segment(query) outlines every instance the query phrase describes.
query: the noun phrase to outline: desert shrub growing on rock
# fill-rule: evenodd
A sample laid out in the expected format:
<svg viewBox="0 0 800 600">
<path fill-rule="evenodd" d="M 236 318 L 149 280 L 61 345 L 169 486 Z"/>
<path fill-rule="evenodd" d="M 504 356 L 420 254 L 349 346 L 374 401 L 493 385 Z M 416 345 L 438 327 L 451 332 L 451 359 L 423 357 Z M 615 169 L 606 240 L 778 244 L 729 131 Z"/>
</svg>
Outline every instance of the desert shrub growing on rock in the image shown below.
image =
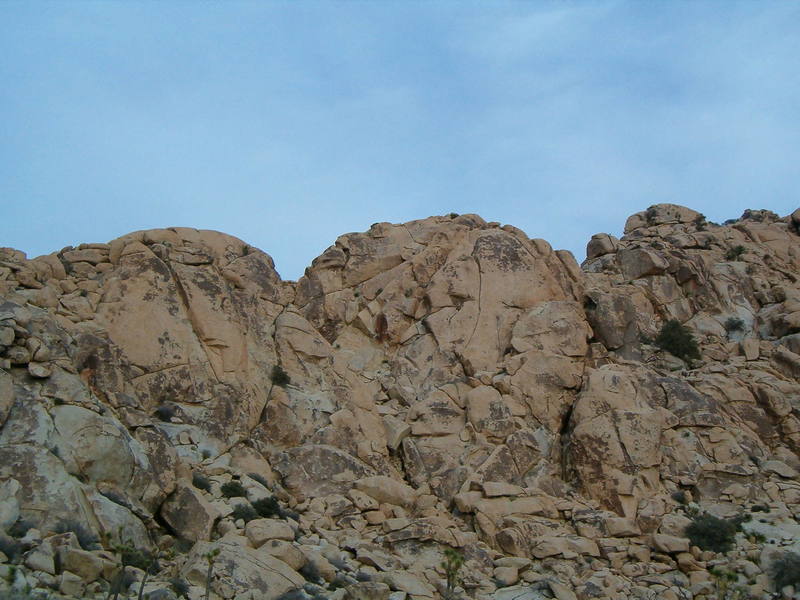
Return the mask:
<svg viewBox="0 0 800 600">
<path fill-rule="evenodd" d="M 10 536 L 18 539 L 24 537 L 30 529 L 34 527 L 34 525 L 32 522 L 25 519 L 18 519 L 7 531 Z"/>
<path fill-rule="evenodd" d="M 266 518 L 270 518 L 276 516 L 281 516 L 282 512 L 277 500 L 273 497 L 258 499 L 252 503 L 253 507 L 260 516 Z"/>
<path fill-rule="evenodd" d="M 165 404 L 160 406 L 154 411 L 159 420 L 169 423 L 176 414 L 176 410 L 175 406 L 169 404 Z"/>
<path fill-rule="evenodd" d="M 294 589 L 286 592 L 277 597 L 276 600 L 306 600 L 307 598 L 306 594 L 300 589 Z"/>
<path fill-rule="evenodd" d="M 195 488 L 209 492 L 211 491 L 211 485 L 209 479 L 202 474 L 194 471 L 192 478 L 192 483 Z"/>
<path fill-rule="evenodd" d="M 307 581 L 311 582 L 316 583 L 322 580 L 322 577 L 316 565 L 313 562 L 309 561 L 298 571 Z"/>
<path fill-rule="evenodd" d="M 249 504 L 241 504 L 234 507 L 232 515 L 235 520 L 242 519 L 246 523 L 252 520 L 259 518 L 259 515 L 253 507 Z"/>
<path fill-rule="evenodd" d="M 266 478 L 261 475 L 257 473 L 248 473 L 249 477 L 263 486 L 268 489 L 270 489 L 269 483 Z"/>
<path fill-rule="evenodd" d="M 283 387 L 287 386 L 290 382 L 290 377 L 283 369 L 280 365 L 274 365 L 270 375 L 270 379 L 273 384 L 278 386 Z"/>
<path fill-rule="evenodd" d="M 221 492 L 226 498 L 241 497 L 246 497 L 247 494 L 245 489 L 240 482 L 236 481 L 231 481 L 226 483 L 221 486 Z"/>
<path fill-rule="evenodd" d="M 23 550 L 23 546 L 18 540 L 0 535 L 0 551 L 7 557 L 10 562 L 14 563 L 21 555 Z"/>
<path fill-rule="evenodd" d="M 740 318 L 734 317 L 730 317 L 725 321 L 724 326 L 728 333 L 743 331 L 745 327 L 744 321 Z"/>
<path fill-rule="evenodd" d="M 770 574 L 775 587 L 776 591 L 781 591 L 785 586 L 794 585 L 796 592 L 800 582 L 800 554 L 792 552 L 787 552 L 773 562 L 770 568 Z"/>
<path fill-rule="evenodd" d="M 729 261 L 735 261 L 739 260 L 742 255 L 746 252 L 746 247 L 738 245 L 729 249 L 726 254 L 725 258 Z"/>
<path fill-rule="evenodd" d="M 449 600 L 455 598 L 455 589 L 458 585 L 460 579 L 459 572 L 464 563 L 464 555 L 452 548 L 448 548 L 444 551 L 445 559 L 441 565 L 446 575 L 446 589 L 445 598 Z"/>
<path fill-rule="evenodd" d="M 668 321 L 664 324 L 655 340 L 656 345 L 660 348 L 683 360 L 700 359 L 700 352 L 696 341 L 689 330 L 678 321 L 673 319 Z"/>
<path fill-rule="evenodd" d="M 181 597 L 188 598 L 189 588 L 188 583 L 184 580 L 178 577 L 174 577 L 169 580 L 170 586 L 172 590 L 176 595 L 179 599 Z"/>
<path fill-rule="evenodd" d="M 735 539 L 735 535 L 740 526 L 741 521 L 722 519 L 709 514 L 703 514 L 695 517 L 686 528 L 685 533 L 693 545 L 697 546 L 701 549 L 722 553 L 728 552 L 733 546 Z"/>
</svg>

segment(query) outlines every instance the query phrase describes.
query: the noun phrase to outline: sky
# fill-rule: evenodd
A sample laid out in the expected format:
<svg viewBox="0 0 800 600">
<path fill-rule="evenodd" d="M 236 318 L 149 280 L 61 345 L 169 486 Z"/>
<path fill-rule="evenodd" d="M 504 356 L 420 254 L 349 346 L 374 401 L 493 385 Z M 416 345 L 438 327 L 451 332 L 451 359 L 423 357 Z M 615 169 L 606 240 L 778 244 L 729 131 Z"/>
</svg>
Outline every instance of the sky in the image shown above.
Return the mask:
<svg viewBox="0 0 800 600">
<path fill-rule="evenodd" d="M 225 231 L 271 254 L 283 279 L 294 279 L 342 233 L 367 230 L 373 222 L 404 222 L 439 214 L 475 212 L 487 220 L 513 225 L 584 260 L 586 241 L 598 231 L 621 235 L 626 217 L 661 201 L 687 205 L 717 222 L 740 216 L 746 208 L 767 208 L 784 216 L 800 206 L 800 1 L 544 2 L 381 0 L 253 2 L 219 1 L 37 2 L 6 0 L 0 3 L 0 245 L 24 250 L 30 258 L 84 242 L 105 242 L 134 230 L 179 226 Z"/>
</svg>

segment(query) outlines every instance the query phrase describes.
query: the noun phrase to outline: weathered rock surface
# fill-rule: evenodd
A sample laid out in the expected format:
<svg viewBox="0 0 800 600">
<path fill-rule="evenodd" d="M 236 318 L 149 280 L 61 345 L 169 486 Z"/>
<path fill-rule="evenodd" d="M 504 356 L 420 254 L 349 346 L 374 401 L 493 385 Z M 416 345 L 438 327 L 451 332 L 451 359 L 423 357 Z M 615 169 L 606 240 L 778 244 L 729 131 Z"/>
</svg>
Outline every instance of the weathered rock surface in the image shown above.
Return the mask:
<svg viewBox="0 0 800 600">
<path fill-rule="evenodd" d="M 299 282 L 281 281 L 269 256 L 223 233 L 180 228 L 136 232 L 104 244 L 86 244 L 29 260 L 19 251 L 0 248 L 0 529 L 25 539 L 19 558 L 36 588 L 93 596 L 114 576 L 121 542 L 155 553 L 181 538 L 195 547 L 164 562 L 151 590 L 166 595 L 168 577 L 181 574 L 192 584 L 190 598 L 201 596 L 211 557 L 213 597 L 231 599 L 250 591 L 268 599 L 305 587 L 304 595 L 324 594 L 338 577 L 339 597 L 434 598 L 444 590 L 443 548 L 457 548 L 467 559 L 460 582 L 467 597 L 647 598 L 654 591 L 666 598 L 704 592 L 714 558 L 690 546 L 684 532 L 693 510 L 729 517 L 756 505 L 771 510 L 749 533 L 767 538 L 764 550 L 740 534 L 733 565 L 755 593 L 769 587 L 767 558 L 794 546 L 780 531 L 793 531 L 800 509 L 800 218 L 753 210 L 721 227 L 686 207 L 660 204 L 628 218 L 622 239 L 603 233 L 591 237 L 584 264 L 519 230 L 470 215 L 437 217 L 345 235 L 313 262 Z M 698 340 L 701 358 L 683 360 L 653 345 L 664 322 L 675 319 Z M 56 548 L 71 527 L 87 547 Z"/>
</svg>

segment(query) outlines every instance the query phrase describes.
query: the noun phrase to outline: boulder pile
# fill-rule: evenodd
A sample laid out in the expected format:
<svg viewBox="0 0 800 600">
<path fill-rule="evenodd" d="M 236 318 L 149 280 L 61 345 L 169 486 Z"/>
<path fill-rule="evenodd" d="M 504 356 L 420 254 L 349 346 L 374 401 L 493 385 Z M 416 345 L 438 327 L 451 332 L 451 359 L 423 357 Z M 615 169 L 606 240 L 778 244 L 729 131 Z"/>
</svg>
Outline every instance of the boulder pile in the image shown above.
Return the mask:
<svg viewBox="0 0 800 600">
<path fill-rule="evenodd" d="M 134 232 L 105 244 L 86 244 L 31 259 L 14 249 L 0 248 L 0 591 L 101 599 L 115 592 L 153 600 L 248 599 L 424 600 L 438 598 L 493 600 L 683 599 L 800 597 L 800 209 L 786 218 L 758 209 L 720 226 L 684 206 L 661 204 L 629 217 L 622 239 L 603 233 L 591 237 L 585 263 L 514 227 L 454 214 L 396 225 L 385 223 L 338 238 L 296 282 L 280 280 L 269 255 L 223 233 L 180 228 Z"/>
</svg>

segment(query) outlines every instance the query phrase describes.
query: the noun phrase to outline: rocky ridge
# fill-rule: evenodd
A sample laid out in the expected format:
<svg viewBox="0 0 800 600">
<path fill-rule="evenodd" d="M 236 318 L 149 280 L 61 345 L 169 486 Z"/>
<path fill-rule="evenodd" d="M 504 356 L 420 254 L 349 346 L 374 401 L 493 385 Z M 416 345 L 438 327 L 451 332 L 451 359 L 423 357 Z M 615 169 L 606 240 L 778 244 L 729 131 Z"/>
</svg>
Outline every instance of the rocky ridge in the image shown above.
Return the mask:
<svg viewBox="0 0 800 600">
<path fill-rule="evenodd" d="M 783 219 L 768 211 L 747 211 L 740 219 L 718 226 L 685 206 L 657 205 L 628 218 L 622 240 L 603 233 L 591 237 L 584 264 L 511 226 L 487 223 L 475 215 L 433 217 L 400 225 L 377 223 L 367 232 L 341 236 L 296 282 L 281 281 L 268 254 L 222 233 L 181 228 L 135 232 L 106 244 L 85 244 L 29 260 L 19 251 L 0 248 L 0 530 L 0 585 L 29 586 L 76 598 L 102 595 L 118 569 L 122 543 L 151 552 L 173 548 L 143 589 L 155 599 L 173 597 L 168 578 L 184 578 L 190 599 L 203 598 L 209 552 L 214 550 L 211 598 L 439 598 L 446 594 L 442 552 L 451 547 L 466 557 L 458 593 L 471 599 L 714 598 L 720 589 L 713 567 L 724 567 L 751 597 L 767 597 L 773 588 L 767 571 L 776 558 L 800 547 L 800 243 L 800 210 Z M 725 518 L 749 514 L 732 551 L 718 554 L 690 545 L 684 529 L 698 513 Z M 659 349 L 652 341 L 673 318 L 692 332 L 700 344 L 701 358 L 685 361 Z"/>
</svg>

